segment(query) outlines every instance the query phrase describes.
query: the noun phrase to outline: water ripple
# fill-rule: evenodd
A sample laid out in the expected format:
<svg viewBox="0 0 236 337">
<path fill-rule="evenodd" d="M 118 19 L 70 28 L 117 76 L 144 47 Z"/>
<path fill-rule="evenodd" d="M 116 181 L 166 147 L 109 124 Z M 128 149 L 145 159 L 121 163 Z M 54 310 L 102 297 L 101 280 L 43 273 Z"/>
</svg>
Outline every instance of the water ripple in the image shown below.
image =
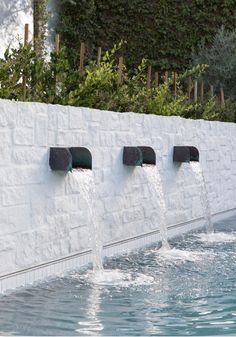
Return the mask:
<svg viewBox="0 0 236 337">
<path fill-rule="evenodd" d="M 155 246 L 106 260 L 104 271 L 94 271 L 87 269 L 76 271 L 64 277 L 19 290 L 0 298 L 0 335 L 79 335 L 83 336 L 94 335 L 102 336 L 111 335 L 145 335 L 203 335 L 236 334 L 236 231 L 230 232 L 227 223 L 221 224 L 228 229 L 210 234 L 201 233 L 188 235 L 181 240 L 171 240 L 172 250 L 160 250 Z M 230 225 L 235 228 L 236 222 L 229 221 Z"/>
</svg>

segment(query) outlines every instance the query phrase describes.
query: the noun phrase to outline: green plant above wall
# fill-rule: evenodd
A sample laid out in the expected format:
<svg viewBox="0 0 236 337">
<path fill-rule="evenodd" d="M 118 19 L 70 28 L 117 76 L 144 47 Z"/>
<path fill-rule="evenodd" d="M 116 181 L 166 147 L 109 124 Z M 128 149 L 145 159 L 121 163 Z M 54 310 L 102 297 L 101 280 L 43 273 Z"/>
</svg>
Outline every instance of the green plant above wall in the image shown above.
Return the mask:
<svg viewBox="0 0 236 337">
<path fill-rule="evenodd" d="M 236 29 L 232 31 L 227 31 L 223 26 L 217 33 L 214 38 L 210 47 L 200 44 L 198 52 L 193 54 L 192 59 L 192 64 L 206 63 L 209 67 L 204 75 L 204 79 L 205 83 L 213 85 L 215 90 L 219 90 L 222 86 L 227 97 L 229 97 L 236 102 L 236 85 L 235 87 L 236 79 Z"/>
<path fill-rule="evenodd" d="M 79 49 L 81 41 L 86 42 L 87 49 L 86 54 L 89 58 L 96 57 L 97 49 L 100 45 L 105 50 L 110 48 L 118 41 L 126 39 L 127 43 L 123 48 L 123 54 L 126 58 L 125 62 L 128 67 L 135 67 L 141 62 L 142 58 L 146 58 L 159 70 L 181 70 L 187 68 L 192 51 L 202 39 L 207 45 L 211 44 L 212 39 L 218 29 L 223 25 L 228 29 L 236 29 L 236 11 L 235 0 L 190 0 L 186 1 L 174 0 L 103 0 L 61 0 L 59 4 L 59 17 L 57 29 L 61 35 L 64 45 L 71 49 L 70 57 L 74 64 L 78 64 Z"/>
<path fill-rule="evenodd" d="M 88 62 L 83 68 L 74 69 L 69 62 L 67 49 L 62 48 L 51 54 L 50 60 L 39 57 L 31 44 L 24 46 L 20 45 L 18 49 L 7 50 L 4 59 L 0 59 L 0 98 L 42 102 L 47 103 L 88 107 L 100 109 L 124 112 L 133 111 L 139 113 L 153 114 L 170 116 L 175 115 L 190 118 L 201 118 L 213 120 L 235 121 L 235 105 L 228 100 L 221 106 L 215 98 L 205 95 L 204 99 L 190 100 L 186 93 L 186 79 L 191 74 L 196 80 L 205 69 L 206 65 L 198 65 L 174 79 L 171 73 L 168 78 L 161 76 L 158 87 L 152 77 L 147 77 L 147 63 L 144 59 L 139 66 L 131 72 L 123 65 L 118 68 L 116 55 L 122 47 L 121 43 L 114 46 L 113 49 L 102 54 L 99 64 L 93 61 Z"/>
</svg>

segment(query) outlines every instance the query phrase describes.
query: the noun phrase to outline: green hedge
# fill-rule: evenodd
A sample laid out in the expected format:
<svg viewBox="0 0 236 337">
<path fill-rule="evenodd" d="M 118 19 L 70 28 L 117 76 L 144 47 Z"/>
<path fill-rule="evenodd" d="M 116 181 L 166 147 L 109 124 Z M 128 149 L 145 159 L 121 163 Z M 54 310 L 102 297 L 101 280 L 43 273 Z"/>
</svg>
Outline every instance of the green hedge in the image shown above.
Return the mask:
<svg viewBox="0 0 236 337">
<path fill-rule="evenodd" d="M 137 69 L 130 71 L 123 69 L 122 82 L 118 76 L 116 55 L 122 45 L 117 45 L 111 50 L 104 53 L 99 66 L 94 62 L 89 62 L 84 68 L 83 74 L 77 69 L 72 68 L 68 61 L 67 50 L 62 47 L 58 53 L 53 52 L 50 59 L 38 56 L 32 44 L 24 46 L 21 43 L 17 49 L 6 50 L 4 59 L 0 59 L 0 98 L 38 102 L 67 105 L 89 107 L 97 109 L 125 112 L 131 111 L 142 113 L 170 116 L 175 115 L 188 118 L 226 121 L 235 122 L 236 104 L 227 99 L 222 107 L 216 98 L 205 95 L 204 100 L 190 101 L 185 93 L 185 84 L 189 74 L 200 79 L 205 69 L 205 65 L 198 65 L 178 76 L 176 88 L 172 77 L 155 88 L 153 79 L 147 89 L 147 65 L 144 59 Z M 23 75 L 25 79 L 25 86 L 21 85 Z M 175 96 L 173 93 L 175 87 Z"/>
<path fill-rule="evenodd" d="M 63 43 L 69 48 L 75 65 L 78 61 L 79 49 L 81 40 L 86 42 L 88 58 L 95 57 L 99 46 L 106 50 L 122 39 L 128 42 L 123 51 L 126 64 L 131 67 L 136 66 L 142 58 L 147 58 L 158 70 L 174 69 L 179 70 L 187 67 L 192 50 L 197 46 L 202 38 L 208 45 L 219 28 L 223 25 L 228 29 L 236 28 L 236 11 L 235 0 L 114 0 L 61 0 L 58 5 L 59 15 L 57 30 L 61 34 Z"/>
</svg>

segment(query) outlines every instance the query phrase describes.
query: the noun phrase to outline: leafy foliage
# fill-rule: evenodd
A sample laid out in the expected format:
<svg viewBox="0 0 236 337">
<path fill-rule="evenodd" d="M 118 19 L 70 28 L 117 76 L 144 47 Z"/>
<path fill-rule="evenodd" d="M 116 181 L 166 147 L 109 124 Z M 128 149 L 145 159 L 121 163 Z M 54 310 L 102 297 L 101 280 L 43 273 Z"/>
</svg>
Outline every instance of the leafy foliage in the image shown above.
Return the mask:
<svg viewBox="0 0 236 337">
<path fill-rule="evenodd" d="M 225 108 L 219 108 L 218 104 L 214 98 L 207 99 L 203 102 L 189 102 L 184 92 L 184 85 L 189 74 L 195 77 L 201 76 L 206 66 L 201 64 L 197 66 L 179 76 L 176 96 L 173 95 L 173 82 L 171 77 L 166 82 L 162 80 L 158 88 L 154 88 L 153 80 L 149 90 L 146 86 L 147 63 L 144 59 L 135 71 L 130 72 L 124 66 L 122 83 L 118 82 L 117 62 L 115 56 L 122 46 L 121 42 L 111 50 L 104 53 L 99 66 L 92 61 L 85 66 L 84 73 L 80 74 L 79 69 L 74 69 L 69 62 L 66 48 L 61 48 L 59 53 L 52 53 L 50 61 L 39 57 L 31 45 L 24 46 L 20 45 L 18 49 L 6 50 L 5 58 L 0 60 L 0 98 L 20 100 L 24 99 L 22 84 L 22 77 L 25 76 L 26 82 L 26 100 L 58 104 L 90 107 L 94 108 L 124 112 L 131 111 L 142 113 L 165 115 L 178 115 L 189 118 L 199 118 L 234 121 L 234 107 L 230 101 L 226 103 Z"/>
<path fill-rule="evenodd" d="M 77 66 L 80 45 L 81 41 L 86 42 L 86 53 L 88 59 L 95 58 L 97 53 L 97 47 L 101 46 L 104 50 L 110 49 L 116 42 L 122 39 L 127 41 L 127 45 L 123 46 L 122 54 L 126 57 L 125 62 L 129 68 L 136 67 L 144 57 L 158 70 L 182 70 L 188 67 L 189 60 L 193 49 L 198 46 L 199 41 L 203 39 L 205 45 L 210 45 L 215 34 L 222 25 L 231 30 L 236 28 L 236 11 L 235 0 L 190 0 L 186 1 L 174 0 L 103 0 L 60 0 L 58 5 L 59 15 L 57 30 L 60 34 L 63 42 L 70 50 L 70 61 Z"/>
<path fill-rule="evenodd" d="M 236 88 L 234 84 L 236 83 L 236 30 L 231 31 L 231 32 L 222 27 L 215 36 L 213 40 L 212 45 L 208 48 L 205 44 L 201 44 L 197 53 L 193 54 L 192 59 L 193 64 L 205 63 L 209 66 L 204 76 L 205 82 L 212 85 L 218 90 L 223 87 L 227 97 L 230 97 L 234 100 L 236 100 Z"/>
</svg>

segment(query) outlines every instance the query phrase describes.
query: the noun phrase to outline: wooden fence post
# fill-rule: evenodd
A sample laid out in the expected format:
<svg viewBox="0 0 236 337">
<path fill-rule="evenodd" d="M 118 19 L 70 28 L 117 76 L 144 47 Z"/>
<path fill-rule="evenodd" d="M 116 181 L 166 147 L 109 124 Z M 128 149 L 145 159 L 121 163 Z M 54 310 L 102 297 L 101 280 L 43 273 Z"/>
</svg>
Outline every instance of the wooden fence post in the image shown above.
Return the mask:
<svg viewBox="0 0 236 337">
<path fill-rule="evenodd" d="M 101 58 L 102 50 L 100 46 L 98 49 L 97 62 L 97 66 L 100 66 Z"/>
<path fill-rule="evenodd" d="M 213 98 L 214 96 L 214 86 L 212 85 L 210 85 L 210 97 Z"/>
<path fill-rule="evenodd" d="M 220 98 L 221 106 L 223 107 L 225 105 L 224 90 L 221 86 L 220 91 Z"/>
<path fill-rule="evenodd" d="M 84 71 L 84 64 L 85 48 L 85 43 L 83 42 L 81 42 L 80 53 L 80 62 L 79 71 L 81 76 L 83 75 Z"/>
<path fill-rule="evenodd" d="M 24 46 L 27 46 L 29 41 L 29 24 L 25 24 L 24 33 Z"/>
<path fill-rule="evenodd" d="M 177 74 L 175 71 L 173 74 L 173 93 L 175 97 L 177 94 Z"/>
<path fill-rule="evenodd" d="M 55 36 L 55 51 L 58 56 L 60 49 L 60 36 L 61 35 L 57 34 Z"/>
<path fill-rule="evenodd" d="M 29 24 L 25 24 L 24 29 L 24 47 L 26 47 L 28 45 L 29 41 Z M 27 79 L 26 75 L 23 75 L 22 82 L 23 98 L 24 102 L 26 100 L 27 90 L 26 86 L 27 80 Z M 23 72 L 24 74 L 24 71 Z"/>
<path fill-rule="evenodd" d="M 169 74 L 168 71 L 165 71 L 164 80 L 165 84 L 168 80 L 168 78 Z"/>
<path fill-rule="evenodd" d="M 196 79 L 194 82 L 194 102 L 197 102 L 198 96 L 198 83 Z"/>
<path fill-rule="evenodd" d="M 122 84 L 123 80 L 123 56 L 121 56 L 120 58 L 119 56 L 118 71 L 118 78 L 117 80 L 118 84 Z"/>
<path fill-rule="evenodd" d="M 58 57 L 60 50 L 60 35 L 57 33 L 55 36 L 55 40 L 54 44 L 55 42 L 54 49 L 56 54 Z M 54 75 L 55 79 L 54 77 L 55 84 L 54 82 L 55 98 L 57 94 L 57 85 L 58 79 L 57 74 L 55 69 Z"/>
<path fill-rule="evenodd" d="M 192 86 L 192 78 L 190 75 L 188 78 L 188 90 L 187 88 L 188 92 L 188 96 L 189 102 L 191 100 L 191 96 Z"/>
<path fill-rule="evenodd" d="M 148 94 L 151 86 L 151 80 L 152 68 L 150 64 L 148 67 L 147 75 L 147 79 L 146 88 Z"/>
<path fill-rule="evenodd" d="M 200 85 L 200 99 L 202 103 L 204 99 L 204 84 L 203 80 L 201 80 Z"/>
</svg>

